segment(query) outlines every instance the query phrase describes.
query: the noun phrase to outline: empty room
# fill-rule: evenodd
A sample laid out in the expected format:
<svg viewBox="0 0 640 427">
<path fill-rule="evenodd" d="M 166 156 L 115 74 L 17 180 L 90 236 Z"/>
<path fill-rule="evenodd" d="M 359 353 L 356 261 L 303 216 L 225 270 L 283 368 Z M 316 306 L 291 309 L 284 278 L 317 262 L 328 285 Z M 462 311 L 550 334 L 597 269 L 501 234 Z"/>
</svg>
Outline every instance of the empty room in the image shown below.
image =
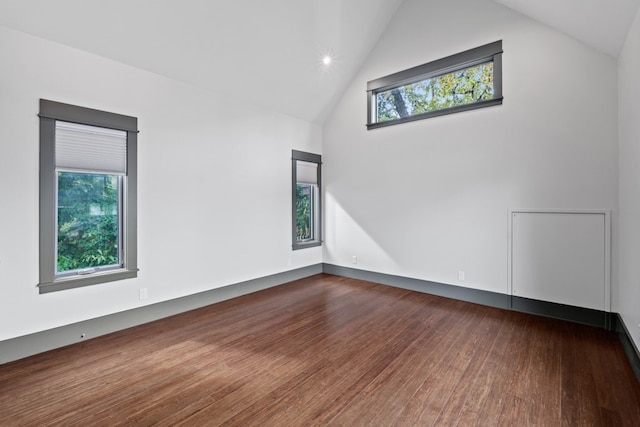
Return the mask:
<svg viewBox="0 0 640 427">
<path fill-rule="evenodd" d="M 640 107 L 640 0 L 109 0 L 0 0 L 0 426 L 226 425 L 255 426 L 474 426 L 638 426 L 640 419 Z"/>
</svg>

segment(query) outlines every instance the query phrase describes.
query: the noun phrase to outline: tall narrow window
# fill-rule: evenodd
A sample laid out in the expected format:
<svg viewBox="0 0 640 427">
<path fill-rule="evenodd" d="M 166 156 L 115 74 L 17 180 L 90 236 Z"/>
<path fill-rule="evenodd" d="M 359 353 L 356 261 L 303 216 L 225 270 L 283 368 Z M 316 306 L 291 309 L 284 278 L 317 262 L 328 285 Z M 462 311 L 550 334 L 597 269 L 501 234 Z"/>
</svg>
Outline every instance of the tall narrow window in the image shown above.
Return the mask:
<svg viewBox="0 0 640 427">
<path fill-rule="evenodd" d="M 136 276 L 136 161 L 137 119 L 131 117 L 41 100 L 40 111 L 41 133 L 40 228 L 40 293 L 129 278 Z"/>
<path fill-rule="evenodd" d="M 292 150 L 292 207 L 293 229 L 293 250 L 321 245 L 320 189 L 321 177 L 321 155 Z"/>
<path fill-rule="evenodd" d="M 497 105 L 502 103 L 502 41 L 492 43 L 368 82 L 368 121 L 366 126 L 370 129 L 448 114 Z"/>
</svg>

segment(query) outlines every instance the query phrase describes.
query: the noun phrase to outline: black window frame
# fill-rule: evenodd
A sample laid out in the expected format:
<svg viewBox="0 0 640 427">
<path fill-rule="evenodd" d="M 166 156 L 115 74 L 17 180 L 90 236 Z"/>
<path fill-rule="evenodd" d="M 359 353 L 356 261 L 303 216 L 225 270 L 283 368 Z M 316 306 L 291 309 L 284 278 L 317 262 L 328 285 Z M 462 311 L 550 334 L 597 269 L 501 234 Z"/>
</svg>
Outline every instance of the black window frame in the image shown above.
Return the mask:
<svg viewBox="0 0 640 427">
<path fill-rule="evenodd" d="M 502 86 L 502 40 L 494 42 L 405 70 L 367 82 L 367 130 L 378 128 L 466 111 L 498 105 L 503 103 Z M 376 98 L 377 94 L 390 90 L 478 65 L 484 64 L 493 61 L 493 75 L 494 91 L 492 99 L 480 101 L 468 104 L 417 114 L 410 116 L 381 122 L 377 121 L 377 105 Z"/>
<path fill-rule="evenodd" d="M 313 247 L 322 246 L 322 194 L 321 190 L 322 182 L 321 180 L 322 176 L 321 170 L 322 160 L 321 155 L 296 150 L 292 150 L 292 218 L 292 250 L 298 250 Z M 313 240 L 305 241 L 298 241 L 297 236 L 297 211 L 296 207 L 297 195 L 297 161 L 302 161 L 317 164 L 317 198 L 312 221 L 315 227 Z"/>
<path fill-rule="evenodd" d="M 137 133 L 137 118 L 48 100 L 40 98 L 40 143 L 39 236 L 39 282 L 38 286 L 40 294 L 137 277 Z M 125 131 L 127 135 L 126 181 L 123 199 L 123 268 L 101 270 L 88 274 L 81 274 L 69 276 L 56 275 L 56 176 L 55 135 L 56 121 L 61 121 Z"/>
</svg>

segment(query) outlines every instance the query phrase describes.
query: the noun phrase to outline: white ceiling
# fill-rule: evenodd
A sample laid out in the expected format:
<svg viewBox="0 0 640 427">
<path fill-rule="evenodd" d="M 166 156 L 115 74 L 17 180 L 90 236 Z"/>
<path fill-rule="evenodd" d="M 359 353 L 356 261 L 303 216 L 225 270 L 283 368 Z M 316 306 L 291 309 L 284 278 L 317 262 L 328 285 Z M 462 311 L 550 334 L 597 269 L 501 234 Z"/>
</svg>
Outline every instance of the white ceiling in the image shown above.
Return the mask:
<svg viewBox="0 0 640 427">
<path fill-rule="evenodd" d="M 313 122 L 322 123 L 339 96 L 363 62 L 403 0 L 77 0 L 0 0 L 0 25 L 15 29 L 201 87 L 206 88 Z M 335 58 L 330 67 L 322 66 L 322 57 L 329 53 Z"/>
<path fill-rule="evenodd" d="M 377 41 L 403 0 L 55 0 L 0 0 L 0 25 L 28 33 L 236 98 L 283 113 L 321 124 Z M 494 0 L 570 35 L 616 58 L 639 4 L 640 0 Z M 322 57 L 327 54 L 334 56 L 334 62 L 328 67 L 322 66 Z"/>
<path fill-rule="evenodd" d="M 493 0 L 543 23 L 585 43 L 615 58 L 619 55 L 633 20 L 640 4 L 640 0 Z"/>
</svg>

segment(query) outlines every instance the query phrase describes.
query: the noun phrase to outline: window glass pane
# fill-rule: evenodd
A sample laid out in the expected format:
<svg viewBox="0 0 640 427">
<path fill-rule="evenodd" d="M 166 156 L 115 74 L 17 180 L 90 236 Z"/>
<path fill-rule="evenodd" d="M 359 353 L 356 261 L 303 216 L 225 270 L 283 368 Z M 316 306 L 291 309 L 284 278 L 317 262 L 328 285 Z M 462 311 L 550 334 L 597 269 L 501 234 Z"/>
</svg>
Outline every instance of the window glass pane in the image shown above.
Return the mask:
<svg viewBox="0 0 640 427">
<path fill-rule="evenodd" d="M 315 205 L 315 185 L 311 184 L 297 184 L 296 195 L 296 212 L 297 216 L 296 233 L 296 237 L 299 242 L 309 241 L 314 239 L 314 226 L 313 221 Z"/>
<path fill-rule="evenodd" d="M 494 94 L 493 79 L 493 62 L 488 62 L 483 64 L 428 79 L 382 92 L 376 93 L 377 113 L 377 121 L 381 122 L 398 119 L 415 115 L 483 101 L 492 99 Z"/>
<path fill-rule="evenodd" d="M 66 172 L 57 172 L 57 273 L 108 266 L 122 266 L 120 250 L 121 244 L 120 207 L 122 181 L 122 177 L 115 175 Z"/>
</svg>

